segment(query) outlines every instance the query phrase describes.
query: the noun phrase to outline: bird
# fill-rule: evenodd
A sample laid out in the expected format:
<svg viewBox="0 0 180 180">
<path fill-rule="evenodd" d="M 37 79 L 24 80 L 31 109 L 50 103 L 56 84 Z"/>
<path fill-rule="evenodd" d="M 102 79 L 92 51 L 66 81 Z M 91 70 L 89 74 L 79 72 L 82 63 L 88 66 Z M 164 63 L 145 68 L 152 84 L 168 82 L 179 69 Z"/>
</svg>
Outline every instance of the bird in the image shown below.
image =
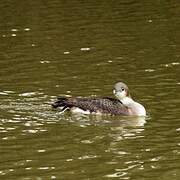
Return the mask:
<svg viewBox="0 0 180 180">
<path fill-rule="evenodd" d="M 113 93 L 116 98 L 108 97 L 58 97 L 57 99 L 52 105 L 53 108 L 57 108 L 60 107 L 61 109 L 61 113 L 66 112 L 64 111 L 69 110 L 74 113 L 91 114 L 107 114 L 112 115 L 133 116 L 146 116 L 146 111 L 143 105 L 133 100 L 131 97 L 128 86 L 124 83 L 122 82 L 118 82 L 114 85 L 113 92 Z"/>
</svg>

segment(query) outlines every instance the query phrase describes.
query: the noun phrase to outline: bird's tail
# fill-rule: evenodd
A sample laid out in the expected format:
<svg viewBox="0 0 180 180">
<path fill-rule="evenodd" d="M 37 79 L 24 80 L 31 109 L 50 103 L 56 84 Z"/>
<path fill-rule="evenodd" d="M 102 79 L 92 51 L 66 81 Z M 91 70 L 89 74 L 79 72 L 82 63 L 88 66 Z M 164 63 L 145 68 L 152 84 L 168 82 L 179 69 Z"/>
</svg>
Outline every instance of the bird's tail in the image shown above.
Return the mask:
<svg viewBox="0 0 180 180">
<path fill-rule="evenodd" d="M 68 98 L 64 97 L 58 97 L 57 101 L 55 101 L 52 105 L 53 109 L 54 108 L 62 107 L 63 109 L 67 107 L 68 105 L 67 100 L 68 102 Z"/>
</svg>

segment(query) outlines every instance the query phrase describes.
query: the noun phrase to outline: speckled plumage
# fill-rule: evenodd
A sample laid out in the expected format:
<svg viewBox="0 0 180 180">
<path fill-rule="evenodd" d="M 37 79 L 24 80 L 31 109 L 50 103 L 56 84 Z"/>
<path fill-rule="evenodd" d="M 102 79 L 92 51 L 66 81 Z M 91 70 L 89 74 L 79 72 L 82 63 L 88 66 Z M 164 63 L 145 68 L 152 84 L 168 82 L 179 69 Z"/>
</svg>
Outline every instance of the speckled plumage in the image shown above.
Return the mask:
<svg viewBox="0 0 180 180">
<path fill-rule="evenodd" d="M 105 97 L 103 98 L 82 98 L 78 97 L 74 98 L 73 97 L 69 98 L 59 97 L 58 99 L 53 105 L 54 108 L 61 107 L 68 108 L 70 109 L 74 107 L 77 107 L 85 111 L 90 111 L 90 112 L 110 114 L 119 115 L 128 115 L 128 109 L 124 107 L 124 106 L 119 100 L 112 98 Z"/>
</svg>

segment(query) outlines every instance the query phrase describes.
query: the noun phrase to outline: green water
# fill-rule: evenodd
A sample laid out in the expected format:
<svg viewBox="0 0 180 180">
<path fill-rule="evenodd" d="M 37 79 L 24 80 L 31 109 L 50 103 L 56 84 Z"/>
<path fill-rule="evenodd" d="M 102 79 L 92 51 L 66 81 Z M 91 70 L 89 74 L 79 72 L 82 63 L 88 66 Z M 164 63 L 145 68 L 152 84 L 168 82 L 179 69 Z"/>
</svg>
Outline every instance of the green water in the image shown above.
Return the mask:
<svg viewBox="0 0 180 180">
<path fill-rule="evenodd" d="M 0 108 L 0 179 L 17 179 L 24 180 L 35 179 L 39 180 L 50 179 L 118 179 L 147 180 L 156 179 L 161 180 L 180 179 L 180 91 L 180 18 L 179 13 L 180 7 L 178 1 L 161 1 L 145 2 L 126 0 L 112 1 L 59 1 L 55 0 L 49 1 L 26 1 L 22 2 L 18 1 L 1 1 L 0 6 Z M 85 96 L 112 96 L 112 87 L 116 81 L 123 81 L 129 86 L 132 97 L 145 106 L 149 116 L 144 119 L 117 117 L 95 116 L 78 116 L 67 113 L 61 114 L 51 108 L 51 104 L 58 95 Z"/>
</svg>

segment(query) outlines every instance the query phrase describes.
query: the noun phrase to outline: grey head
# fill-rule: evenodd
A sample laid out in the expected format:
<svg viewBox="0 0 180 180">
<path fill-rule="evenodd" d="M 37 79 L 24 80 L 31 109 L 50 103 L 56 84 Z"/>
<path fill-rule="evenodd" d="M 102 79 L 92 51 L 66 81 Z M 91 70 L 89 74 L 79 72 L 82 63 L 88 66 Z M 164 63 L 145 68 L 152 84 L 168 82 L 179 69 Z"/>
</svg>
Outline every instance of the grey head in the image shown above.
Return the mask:
<svg viewBox="0 0 180 180">
<path fill-rule="evenodd" d="M 126 97 L 130 97 L 129 89 L 127 85 L 126 84 L 122 82 L 119 82 L 114 85 L 114 89 L 113 92 L 116 97 L 120 100 L 121 100 Z"/>
</svg>

